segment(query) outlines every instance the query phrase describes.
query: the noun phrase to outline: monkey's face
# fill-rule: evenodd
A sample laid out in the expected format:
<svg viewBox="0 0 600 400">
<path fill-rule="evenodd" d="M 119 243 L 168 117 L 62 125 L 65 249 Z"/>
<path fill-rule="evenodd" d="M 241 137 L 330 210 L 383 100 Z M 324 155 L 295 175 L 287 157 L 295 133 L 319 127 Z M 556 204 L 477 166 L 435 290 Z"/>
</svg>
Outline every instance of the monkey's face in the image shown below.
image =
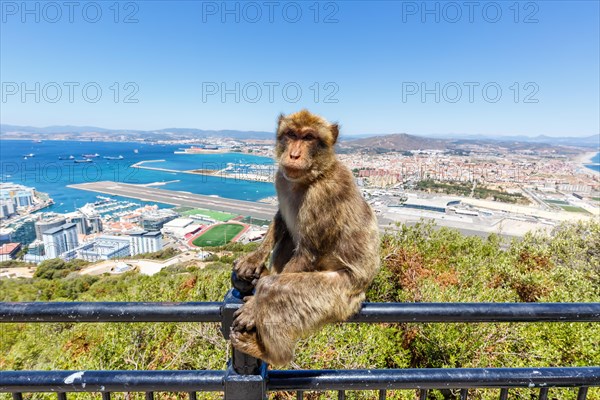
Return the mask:
<svg viewBox="0 0 600 400">
<path fill-rule="evenodd" d="M 337 125 L 329 123 L 322 118 L 303 110 L 285 117 L 280 116 L 277 134 L 276 153 L 280 170 L 286 179 L 293 182 L 309 182 L 321 174 L 334 159 L 333 146 L 337 139 L 338 131 Z"/>
</svg>

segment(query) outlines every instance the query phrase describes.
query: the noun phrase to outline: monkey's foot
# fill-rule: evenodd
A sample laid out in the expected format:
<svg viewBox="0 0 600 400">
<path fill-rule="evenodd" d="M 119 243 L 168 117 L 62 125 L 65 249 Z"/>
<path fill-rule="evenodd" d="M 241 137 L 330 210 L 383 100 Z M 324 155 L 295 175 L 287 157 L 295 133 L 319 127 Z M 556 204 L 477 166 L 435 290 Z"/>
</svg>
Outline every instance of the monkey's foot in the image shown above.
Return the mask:
<svg viewBox="0 0 600 400">
<path fill-rule="evenodd" d="M 238 350 L 249 355 L 259 359 L 264 360 L 265 356 L 264 350 L 261 344 L 259 343 L 257 333 L 256 331 L 246 332 L 232 331 L 230 334 L 230 339 L 233 346 Z"/>
<path fill-rule="evenodd" d="M 247 332 L 251 331 L 255 329 L 255 308 L 256 301 L 254 296 L 248 296 L 244 298 L 245 303 L 233 314 L 234 320 L 232 326 L 233 331 L 243 332 Z"/>
</svg>

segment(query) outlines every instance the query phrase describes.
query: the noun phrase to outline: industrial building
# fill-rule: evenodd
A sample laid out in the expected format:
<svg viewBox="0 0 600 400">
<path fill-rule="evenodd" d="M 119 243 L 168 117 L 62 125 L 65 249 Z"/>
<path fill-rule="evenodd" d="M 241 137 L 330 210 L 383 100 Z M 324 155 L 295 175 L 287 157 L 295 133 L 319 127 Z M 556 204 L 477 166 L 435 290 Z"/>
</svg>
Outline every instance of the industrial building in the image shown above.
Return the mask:
<svg viewBox="0 0 600 400">
<path fill-rule="evenodd" d="M 130 241 L 128 237 L 118 236 L 101 235 L 92 241 L 84 244 L 76 248 L 77 258 L 83 259 L 92 262 L 117 258 L 126 257 L 130 255 Z"/>
</svg>

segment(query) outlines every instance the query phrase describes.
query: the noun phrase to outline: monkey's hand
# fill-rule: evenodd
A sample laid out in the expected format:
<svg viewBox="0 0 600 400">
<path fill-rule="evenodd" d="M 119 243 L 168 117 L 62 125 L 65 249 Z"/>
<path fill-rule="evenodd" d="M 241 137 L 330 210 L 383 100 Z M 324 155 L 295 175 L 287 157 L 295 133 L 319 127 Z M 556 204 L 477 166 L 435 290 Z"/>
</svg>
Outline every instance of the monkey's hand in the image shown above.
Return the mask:
<svg viewBox="0 0 600 400">
<path fill-rule="evenodd" d="M 254 296 L 248 296 L 244 298 L 245 303 L 233 314 L 234 320 L 232 326 L 232 331 L 239 332 L 247 332 L 251 331 L 255 329 L 255 317 L 256 301 Z"/>
<path fill-rule="evenodd" d="M 238 278 L 250 282 L 255 286 L 258 280 L 263 274 L 267 272 L 266 265 L 266 257 L 262 257 L 262 255 L 257 255 L 253 253 L 248 254 L 248 255 L 241 257 L 234 261 L 234 270 Z"/>
</svg>

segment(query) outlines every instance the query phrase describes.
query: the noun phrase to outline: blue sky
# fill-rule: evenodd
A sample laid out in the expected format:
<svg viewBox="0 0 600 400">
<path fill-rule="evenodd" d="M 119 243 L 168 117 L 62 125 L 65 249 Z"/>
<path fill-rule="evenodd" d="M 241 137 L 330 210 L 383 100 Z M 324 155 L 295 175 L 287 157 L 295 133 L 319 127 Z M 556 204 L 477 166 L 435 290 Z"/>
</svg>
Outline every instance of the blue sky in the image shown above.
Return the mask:
<svg viewBox="0 0 600 400">
<path fill-rule="evenodd" d="M 179 127 L 210 129 L 273 130 L 277 114 L 306 107 L 340 123 L 344 134 L 374 133 L 523 135 L 582 136 L 600 133 L 599 1 L 479 2 L 426 2 L 396 1 L 280 2 L 122 1 L 73 2 L 26 2 L 1 0 L 0 70 L 2 89 L 1 123 L 37 126 L 60 125 L 89 125 L 109 128 L 152 129 Z"/>
</svg>

